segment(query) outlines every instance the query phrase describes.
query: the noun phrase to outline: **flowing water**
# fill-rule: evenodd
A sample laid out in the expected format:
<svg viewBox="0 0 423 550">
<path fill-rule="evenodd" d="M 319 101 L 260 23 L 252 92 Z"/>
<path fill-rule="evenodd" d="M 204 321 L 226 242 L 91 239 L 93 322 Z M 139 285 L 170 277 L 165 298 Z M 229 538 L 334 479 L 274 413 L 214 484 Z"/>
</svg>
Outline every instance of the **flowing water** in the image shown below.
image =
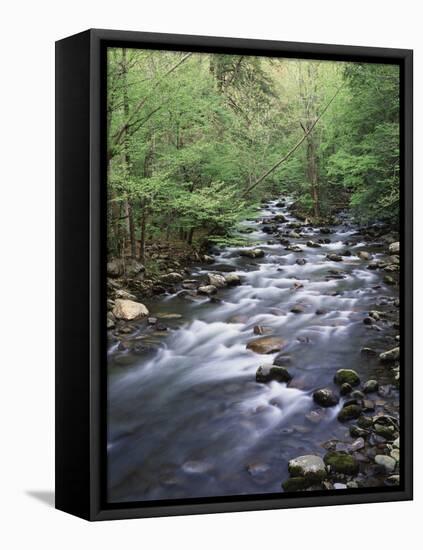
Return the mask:
<svg viewBox="0 0 423 550">
<path fill-rule="evenodd" d="M 218 290 L 218 300 L 188 296 L 180 292 L 145 303 L 153 316 L 171 312 L 181 314 L 181 319 L 162 319 L 170 329 L 165 337 L 157 335 L 160 347 L 146 355 L 119 351 L 116 342 L 109 349 L 108 418 L 108 454 L 109 500 L 114 502 L 282 492 L 281 482 L 288 477 L 287 464 L 291 458 L 305 454 L 324 454 L 323 443 L 331 439 L 350 440 L 347 427 L 335 418 L 341 406 L 320 410 L 312 400 L 314 389 L 333 385 L 333 374 L 340 368 L 355 368 L 363 381 L 375 377 L 382 382 L 387 375 L 376 360 L 359 352 L 367 346 L 380 351 L 393 347 L 396 331 L 389 326 L 380 331 L 362 322 L 370 309 L 391 310 L 398 291 L 382 282 L 384 273 L 367 269 L 368 263 L 357 256 L 359 250 L 371 251 L 375 260 L 384 257 L 385 248 L 378 243 L 367 243 L 346 218 L 345 224 L 333 226 L 331 234 L 321 234 L 319 228 L 303 227 L 304 238 L 290 238 L 291 244 L 300 246 L 302 252 L 290 252 L 275 237 L 262 231 L 261 217 L 283 214 L 289 222 L 296 221 L 286 207 L 277 207 L 274 201 L 264 207 L 257 219 L 243 223 L 252 247 L 264 249 L 265 257 L 258 259 L 240 257 L 238 248 L 227 248 L 216 255 L 214 264 L 195 267 L 190 279 L 203 278 L 207 272 L 234 272 L 242 277 L 242 285 Z M 288 342 L 282 351 L 291 356 L 293 380 L 288 385 L 276 382 L 261 384 L 254 380 L 259 365 L 272 363 L 277 353 L 262 356 L 245 348 L 247 342 L 257 337 L 252 331 L 256 325 L 268 328 Z M 346 250 L 353 252 L 341 262 L 328 261 L 325 255 Z M 147 327 L 135 325 L 131 338 L 143 338 Z M 319 248 L 307 247 L 306 240 L 330 240 Z M 341 270 L 344 278 L 331 278 L 330 270 Z M 291 307 L 301 304 L 305 313 L 291 313 Z M 305 266 L 296 264 L 298 257 L 307 259 Z M 279 230 L 283 232 L 287 223 L 280 223 Z"/>
</svg>

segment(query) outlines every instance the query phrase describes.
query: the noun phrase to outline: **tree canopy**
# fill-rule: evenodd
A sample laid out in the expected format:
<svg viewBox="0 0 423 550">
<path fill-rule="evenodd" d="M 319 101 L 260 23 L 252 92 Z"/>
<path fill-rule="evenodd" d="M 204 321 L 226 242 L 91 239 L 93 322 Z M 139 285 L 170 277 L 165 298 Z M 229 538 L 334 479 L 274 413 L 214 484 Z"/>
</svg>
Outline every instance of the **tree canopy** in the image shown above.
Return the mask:
<svg viewBox="0 0 423 550">
<path fill-rule="evenodd" d="M 359 221 L 396 220 L 399 206 L 399 72 L 398 66 L 229 55 L 108 48 L 108 222 L 110 255 L 128 255 L 144 259 L 146 242 L 177 240 L 189 246 L 228 241 L 238 221 L 249 216 L 261 199 L 282 194 L 290 194 L 306 214 L 321 221 L 342 208 L 351 208 Z"/>
</svg>

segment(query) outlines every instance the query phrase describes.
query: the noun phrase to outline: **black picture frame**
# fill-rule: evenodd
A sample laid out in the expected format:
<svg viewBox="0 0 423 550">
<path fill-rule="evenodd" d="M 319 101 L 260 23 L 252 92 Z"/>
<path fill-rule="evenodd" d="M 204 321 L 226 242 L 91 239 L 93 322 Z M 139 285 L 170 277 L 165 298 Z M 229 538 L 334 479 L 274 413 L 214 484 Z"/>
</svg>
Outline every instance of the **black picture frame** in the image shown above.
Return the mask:
<svg viewBox="0 0 423 550">
<path fill-rule="evenodd" d="M 412 500 L 412 397 L 412 117 L 413 55 L 411 50 L 178 35 L 92 29 L 56 42 L 56 508 L 88 520 L 100 520 L 332 505 Z M 106 298 L 105 157 L 106 153 L 105 116 L 106 87 L 105 74 L 105 47 L 116 46 L 202 52 L 211 52 L 397 64 L 400 68 L 401 128 L 401 204 L 400 214 L 401 234 L 401 272 L 400 276 L 401 314 L 401 486 L 393 488 L 344 490 L 341 494 L 316 491 L 305 493 L 199 499 L 109 505 L 105 500 L 105 402 Z"/>
</svg>

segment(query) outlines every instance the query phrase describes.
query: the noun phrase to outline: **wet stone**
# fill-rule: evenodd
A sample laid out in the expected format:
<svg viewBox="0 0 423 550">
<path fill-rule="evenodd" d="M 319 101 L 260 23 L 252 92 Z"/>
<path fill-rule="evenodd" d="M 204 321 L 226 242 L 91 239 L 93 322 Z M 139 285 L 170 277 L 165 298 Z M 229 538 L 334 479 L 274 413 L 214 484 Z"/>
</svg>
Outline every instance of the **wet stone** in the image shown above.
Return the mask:
<svg viewBox="0 0 423 550">
<path fill-rule="evenodd" d="M 341 385 L 347 383 L 352 386 L 356 386 L 360 384 L 360 379 L 358 375 L 354 370 L 350 369 L 339 369 L 336 373 L 334 379 L 335 383 Z"/>
<path fill-rule="evenodd" d="M 281 350 L 285 346 L 286 342 L 283 338 L 277 337 L 263 337 L 248 342 L 246 347 L 252 351 L 262 354 L 267 354 L 277 352 Z"/>
<path fill-rule="evenodd" d="M 324 463 L 329 467 L 331 472 L 343 474 L 352 475 L 358 473 L 359 467 L 357 460 L 346 452 L 342 451 L 329 451 L 324 457 Z"/>
<path fill-rule="evenodd" d="M 378 391 L 379 385 L 377 380 L 372 379 L 367 381 L 366 381 L 363 386 L 363 392 L 366 393 L 373 393 Z"/>
<path fill-rule="evenodd" d="M 352 404 L 346 406 L 339 412 L 337 417 L 340 422 L 346 422 L 350 420 L 356 419 L 360 416 L 362 412 L 362 408 L 358 405 L 356 404 Z"/>
<path fill-rule="evenodd" d="M 273 381 L 282 382 L 288 382 L 292 379 L 292 375 L 288 371 L 286 368 L 280 366 L 268 365 L 263 365 L 258 368 L 256 375 L 256 381 L 262 383 Z"/>
<path fill-rule="evenodd" d="M 331 407 L 337 405 L 339 401 L 338 397 L 331 389 L 327 388 L 316 390 L 313 394 L 313 398 L 315 402 L 319 405 L 323 407 Z"/>
<path fill-rule="evenodd" d="M 321 457 L 314 455 L 306 455 L 295 458 L 289 461 L 288 466 L 288 471 L 292 477 L 302 477 L 313 483 L 322 481 L 327 476 L 325 465 Z"/>
</svg>

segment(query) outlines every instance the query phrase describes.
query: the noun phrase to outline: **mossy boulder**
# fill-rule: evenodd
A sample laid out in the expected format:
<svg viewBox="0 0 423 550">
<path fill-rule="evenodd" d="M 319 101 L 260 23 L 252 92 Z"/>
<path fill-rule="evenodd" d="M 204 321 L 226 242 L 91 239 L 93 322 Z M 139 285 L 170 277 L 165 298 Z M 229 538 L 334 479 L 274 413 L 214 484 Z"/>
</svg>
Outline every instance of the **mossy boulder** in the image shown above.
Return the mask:
<svg viewBox="0 0 423 550">
<path fill-rule="evenodd" d="M 290 460 L 288 464 L 288 470 L 292 478 L 293 477 L 303 477 L 311 484 L 320 482 L 324 480 L 327 474 L 324 462 L 321 457 L 314 455 L 304 455 Z"/>
<path fill-rule="evenodd" d="M 346 422 L 357 418 L 361 415 L 362 411 L 362 407 L 359 405 L 355 404 L 351 404 L 346 406 L 339 412 L 337 417 L 340 422 Z"/>
<path fill-rule="evenodd" d="M 354 370 L 350 369 L 339 369 L 336 373 L 334 378 L 334 382 L 339 385 L 348 384 L 352 386 L 358 386 L 360 383 L 360 379 L 358 375 Z"/>
<path fill-rule="evenodd" d="M 357 424 L 360 428 L 364 429 L 368 429 L 372 427 L 373 425 L 373 419 L 370 417 L 369 417 L 362 415 L 357 420 Z"/>
<path fill-rule="evenodd" d="M 326 466 L 330 467 L 330 471 L 341 474 L 354 475 L 358 473 L 359 469 L 359 464 L 355 458 L 344 451 L 329 451 L 324 457 L 324 462 Z"/>
<path fill-rule="evenodd" d="M 292 492 L 304 490 L 308 488 L 311 484 L 311 482 L 305 478 L 300 476 L 296 477 L 292 477 L 288 479 L 282 483 L 282 487 L 285 492 Z"/>
<path fill-rule="evenodd" d="M 366 393 L 373 393 L 377 391 L 379 387 L 378 381 L 373 379 L 369 379 L 371 380 L 366 381 L 364 385 L 363 386 L 363 392 Z"/>
</svg>

